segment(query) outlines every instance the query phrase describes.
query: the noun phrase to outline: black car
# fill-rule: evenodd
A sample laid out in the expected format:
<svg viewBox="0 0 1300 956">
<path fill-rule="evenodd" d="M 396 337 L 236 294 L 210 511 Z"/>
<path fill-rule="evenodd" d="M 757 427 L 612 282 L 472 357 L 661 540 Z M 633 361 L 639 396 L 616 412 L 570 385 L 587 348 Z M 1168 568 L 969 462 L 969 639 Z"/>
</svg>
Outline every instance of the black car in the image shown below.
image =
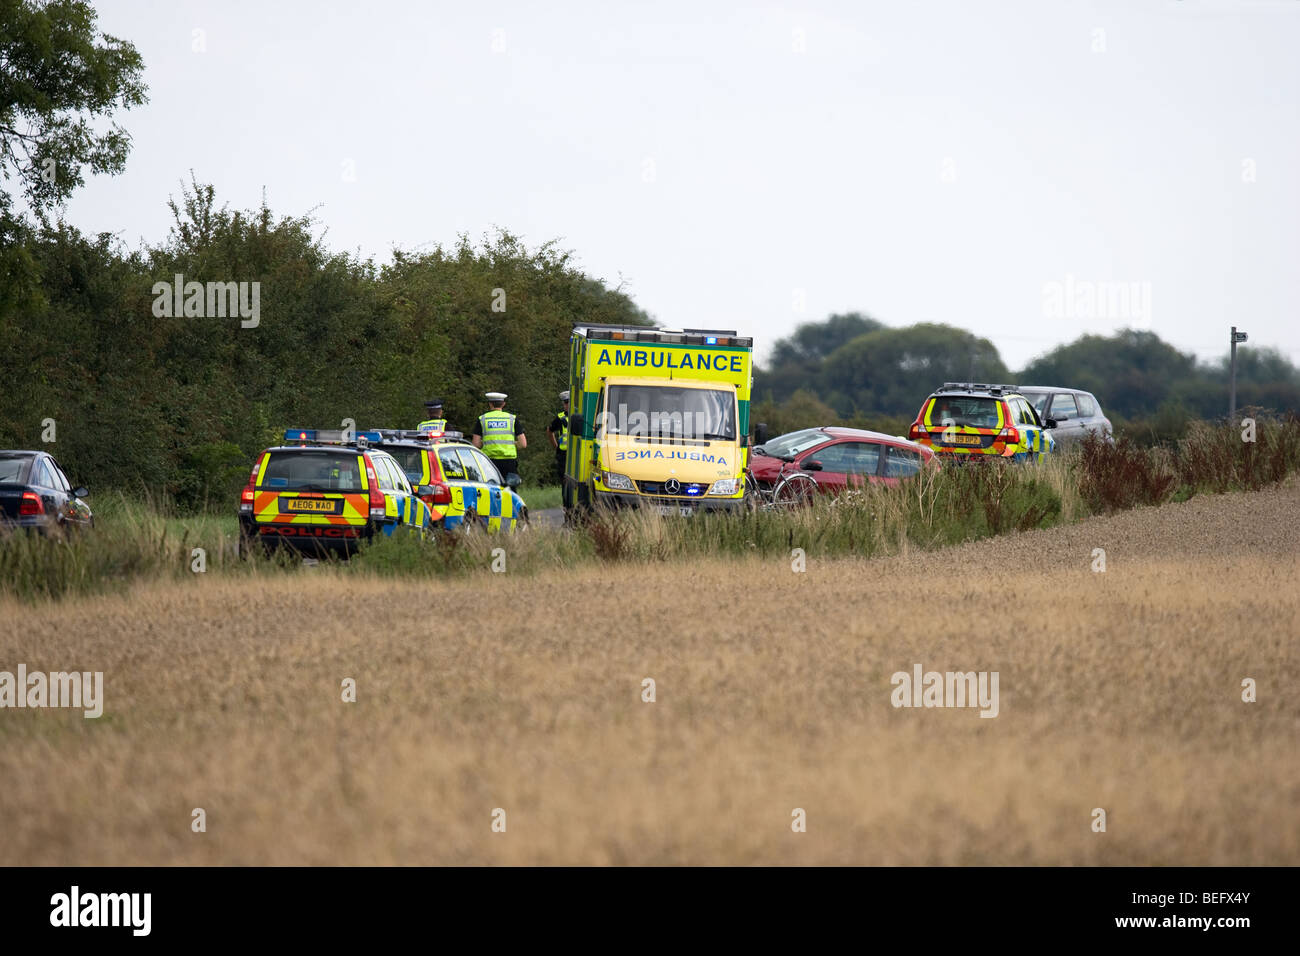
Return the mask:
<svg viewBox="0 0 1300 956">
<path fill-rule="evenodd" d="M 1041 419 L 1055 421 L 1053 433 L 1058 442 L 1071 443 L 1081 441 L 1089 431 L 1097 431 L 1102 438 L 1110 439 L 1113 433 L 1112 424 L 1104 414 L 1098 401 L 1092 393 L 1078 389 L 1044 386 L 1021 386 L 1020 393 L 1033 404 Z"/>
<path fill-rule="evenodd" d="M 62 469 L 51 455 L 40 451 L 0 450 L 0 526 L 16 526 L 48 533 L 53 530 L 93 528 L 93 514 L 84 499 L 88 493 L 85 487 L 73 488 Z"/>
</svg>

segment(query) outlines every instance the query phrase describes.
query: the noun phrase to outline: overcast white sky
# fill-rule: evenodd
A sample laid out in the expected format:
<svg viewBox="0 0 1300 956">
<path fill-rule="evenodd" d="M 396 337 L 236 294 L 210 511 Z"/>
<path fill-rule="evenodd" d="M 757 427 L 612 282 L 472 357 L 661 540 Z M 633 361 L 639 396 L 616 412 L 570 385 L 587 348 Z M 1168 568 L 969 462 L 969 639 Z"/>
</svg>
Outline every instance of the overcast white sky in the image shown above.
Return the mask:
<svg viewBox="0 0 1300 956">
<path fill-rule="evenodd" d="M 703 2 L 482 3 L 99 0 L 100 27 L 135 42 L 146 63 L 151 102 L 124 116 L 135 142 L 125 175 L 93 180 L 69 203 L 67 219 L 86 232 L 115 232 L 131 245 L 163 239 L 170 221 L 165 203 L 191 168 L 234 208 L 256 207 L 264 186 L 273 211 L 298 215 L 315 206 L 330 245 L 387 260 L 394 246 L 410 249 L 504 226 L 534 245 L 557 237 L 590 274 L 619 283 L 664 326 L 725 326 L 755 335 L 762 356 L 799 321 L 857 309 L 892 325 L 944 321 L 992 338 L 1010 367 L 1084 332 L 1143 325 L 1203 359 L 1224 353 L 1231 323 L 1300 362 L 1300 3 L 1295 0 L 964 0 L 775 4 Z M 1107 291 L 1103 283 L 1135 283 L 1134 317 L 1087 313 L 1086 294 Z M 1050 288 L 1070 278 L 1076 306 L 1050 316 Z"/>
</svg>

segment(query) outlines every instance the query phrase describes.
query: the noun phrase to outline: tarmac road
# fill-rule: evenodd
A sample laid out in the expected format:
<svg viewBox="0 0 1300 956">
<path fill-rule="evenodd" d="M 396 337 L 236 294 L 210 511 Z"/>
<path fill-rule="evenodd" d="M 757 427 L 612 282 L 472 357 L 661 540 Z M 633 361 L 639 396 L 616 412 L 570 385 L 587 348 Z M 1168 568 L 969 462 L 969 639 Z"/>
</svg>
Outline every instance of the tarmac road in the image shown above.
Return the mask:
<svg viewBox="0 0 1300 956">
<path fill-rule="evenodd" d="M 563 525 L 564 517 L 564 512 L 562 507 L 539 510 L 530 514 L 530 522 L 533 522 L 540 526 L 549 526 L 558 527 Z"/>
</svg>

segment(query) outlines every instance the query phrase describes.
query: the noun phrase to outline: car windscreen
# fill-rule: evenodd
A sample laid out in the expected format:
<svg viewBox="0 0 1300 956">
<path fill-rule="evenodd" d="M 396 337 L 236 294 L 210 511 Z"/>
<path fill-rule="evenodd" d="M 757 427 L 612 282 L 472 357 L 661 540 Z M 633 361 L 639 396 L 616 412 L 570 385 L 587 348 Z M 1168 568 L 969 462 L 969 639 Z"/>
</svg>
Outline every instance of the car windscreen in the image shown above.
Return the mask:
<svg viewBox="0 0 1300 956">
<path fill-rule="evenodd" d="M 736 395 L 734 390 L 688 388 L 664 385 L 611 385 L 608 391 L 608 399 L 601 422 L 606 434 L 618 434 L 639 437 L 734 441 L 736 436 Z"/>
<path fill-rule="evenodd" d="M 989 397 L 956 395 L 935 397 L 932 401 L 928 419 L 931 427 L 945 427 L 950 426 L 984 428 L 993 428 L 998 426 L 998 410 L 999 400 Z"/>
<path fill-rule="evenodd" d="M 812 428 L 789 433 L 773 438 L 761 446 L 763 451 L 767 454 L 774 457 L 791 457 L 796 456 L 809 449 L 828 440 L 829 436 L 819 428 Z"/>
<path fill-rule="evenodd" d="M 26 484 L 33 456 L 29 455 L 0 455 L 0 482 Z"/>
<path fill-rule="evenodd" d="M 418 484 L 422 476 L 423 470 L 423 458 L 424 450 L 417 447 L 408 447 L 394 446 L 385 444 L 384 450 L 395 459 L 399 466 L 413 485 Z"/>
<path fill-rule="evenodd" d="M 1021 393 L 1034 407 L 1040 419 L 1044 418 L 1047 401 L 1051 393 L 1043 391 L 1022 390 Z"/>
<path fill-rule="evenodd" d="M 271 491 L 308 491 L 354 493 L 363 491 L 357 453 L 325 450 L 295 450 L 271 453 L 262 478 L 261 489 Z"/>
</svg>

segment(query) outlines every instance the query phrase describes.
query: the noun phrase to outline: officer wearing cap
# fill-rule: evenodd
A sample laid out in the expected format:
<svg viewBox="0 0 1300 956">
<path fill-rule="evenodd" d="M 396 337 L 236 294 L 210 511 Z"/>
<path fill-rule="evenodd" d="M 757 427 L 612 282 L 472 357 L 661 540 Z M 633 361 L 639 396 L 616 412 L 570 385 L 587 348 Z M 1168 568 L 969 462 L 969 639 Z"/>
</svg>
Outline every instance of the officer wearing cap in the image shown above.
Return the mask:
<svg viewBox="0 0 1300 956">
<path fill-rule="evenodd" d="M 486 396 L 491 409 L 478 418 L 471 439 L 475 446 L 481 448 L 497 467 L 509 486 L 513 487 L 519 484 L 517 464 L 518 451 L 526 448 L 526 437 L 516 415 L 503 411 L 507 394 L 499 392 L 487 392 Z"/>
<path fill-rule="evenodd" d="M 561 484 L 565 473 L 569 434 L 568 414 L 570 393 L 566 390 L 558 393 L 562 408 L 556 415 L 548 426 L 548 436 L 555 450 L 557 470 Z"/>
<path fill-rule="evenodd" d="M 447 420 L 443 417 L 443 399 L 435 398 L 424 403 L 430 417 L 419 423 L 416 430 L 425 431 L 446 432 Z"/>
</svg>

